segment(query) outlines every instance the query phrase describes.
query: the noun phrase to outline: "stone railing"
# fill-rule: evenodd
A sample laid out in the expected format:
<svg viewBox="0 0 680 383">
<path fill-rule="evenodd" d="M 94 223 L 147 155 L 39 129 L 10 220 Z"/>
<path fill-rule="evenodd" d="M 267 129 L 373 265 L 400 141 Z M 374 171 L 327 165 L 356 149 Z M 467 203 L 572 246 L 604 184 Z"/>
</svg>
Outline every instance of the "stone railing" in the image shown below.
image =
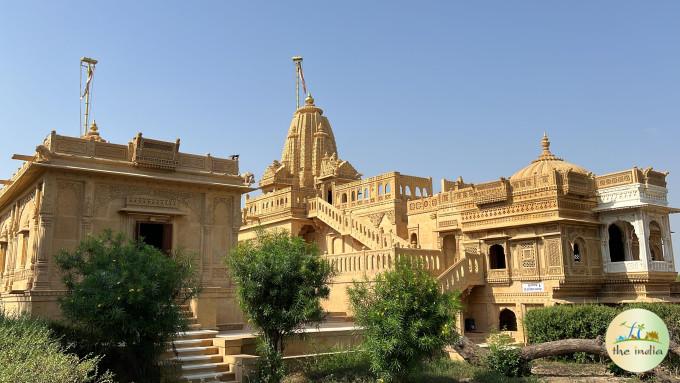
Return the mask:
<svg viewBox="0 0 680 383">
<path fill-rule="evenodd" d="M 304 214 L 306 204 L 304 195 L 296 190 L 288 188 L 247 199 L 244 210 L 246 223 L 250 223 L 254 220 L 261 220 L 273 215 L 291 212 L 291 210 L 297 210 Z"/>
<path fill-rule="evenodd" d="M 407 241 L 391 233 L 386 233 L 374 227 L 372 223 L 366 218 L 353 216 L 345 213 L 318 197 L 307 201 L 307 213 L 309 218 L 318 218 L 339 233 L 345 235 L 349 235 L 358 240 L 371 250 L 398 247 L 406 247 L 409 245 Z"/>
<path fill-rule="evenodd" d="M 674 266 L 671 262 L 661 261 L 651 261 L 649 265 L 649 267 L 650 271 L 659 272 L 675 272 Z"/>
<path fill-rule="evenodd" d="M 464 258 L 457 261 L 440 275 L 439 274 L 438 280 L 441 290 L 445 292 L 455 290 L 465 291 L 468 287 L 484 284 L 483 266 L 481 260 L 481 255 L 472 253 L 466 253 Z"/>
<path fill-rule="evenodd" d="M 397 262 L 401 259 L 406 259 L 419 262 L 430 274 L 437 276 L 442 272 L 441 252 L 434 250 L 409 249 L 401 248 L 391 248 L 393 249 L 373 250 L 366 250 L 357 252 L 328 255 L 324 257 L 329 261 L 339 277 L 369 278 L 381 272 L 394 269 Z"/>
</svg>

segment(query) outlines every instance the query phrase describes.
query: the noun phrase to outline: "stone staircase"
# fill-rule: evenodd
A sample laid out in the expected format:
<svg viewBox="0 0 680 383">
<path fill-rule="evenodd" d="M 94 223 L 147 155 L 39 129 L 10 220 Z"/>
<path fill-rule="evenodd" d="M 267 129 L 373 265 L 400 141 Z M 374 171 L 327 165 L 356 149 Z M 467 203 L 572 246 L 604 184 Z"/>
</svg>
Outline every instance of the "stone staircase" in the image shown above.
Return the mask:
<svg viewBox="0 0 680 383">
<path fill-rule="evenodd" d="M 464 256 L 443 272 L 437 278 L 442 291 L 448 291 L 459 290 L 464 293 L 468 288 L 485 284 L 481 259 L 478 253 L 466 252 Z"/>
<path fill-rule="evenodd" d="M 214 345 L 214 339 L 219 331 L 213 330 L 202 330 L 196 318 L 188 305 L 181 305 L 182 313 L 189 322 L 189 330 L 183 333 L 179 333 L 168 349 L 165 356 L 168 360 L 177 362 L 181 368 L 180 381 L 193 383 L 236 382 L 235 374 L 231 370 L 230 364 L 225 362 L 224 357 L 219 351 L 218 347 Z"/>
<path fill-rule="evenodd" d="M 359 241 L 371 250 L 376 250 L 397 247 L 409 247 L 408 241 L 392 233 L 385 233 L 376 228 L 367 218 L 353 216 L 333 206 L 321 198 L 318 197 L 308 200 L 307 209 L 309 218 L 317 218 L 329 226 L 342 235 L 349 235 Z"/>
</svg>

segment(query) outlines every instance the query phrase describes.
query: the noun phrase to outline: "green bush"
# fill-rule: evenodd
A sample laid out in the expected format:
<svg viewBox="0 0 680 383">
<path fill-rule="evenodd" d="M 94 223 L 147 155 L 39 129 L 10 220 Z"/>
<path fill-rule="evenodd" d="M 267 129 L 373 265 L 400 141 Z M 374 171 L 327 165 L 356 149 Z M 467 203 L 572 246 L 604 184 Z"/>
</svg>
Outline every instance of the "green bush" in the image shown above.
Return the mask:
<svg viewBox="0 0 680 383">
<path fill-rule="evenodd" d="M 590 305 L 560 305 L 531 310 L 526 314 L 524 323 L 530 343 L 540 343 L 564 339 L 576 338 L 581 339 L 595 339 L 598 335 L 604 337 L 610 323 L 616 315 L 625 310 L 635 308 L 645 309 L 656 313 L 666 324 L 670 333 L 671 340 L 680 342 L 680 305 L 661 303 L 636 303 L 616 306 Z M 599 357 L 582 353 L 577 353 L 570 357 L 565 357 L 581 362 L 596 360 L 600 360 Z M 668 364 L 676 367 L 680 366 L 680 358 L 672 355 L 668 360 Z"/>
<path fill-rule="evenodd" d="M 270 232 L 260 231 L 256 239 L 243 242 L 233 249 L 226 260 L 231 275 L 237 286 L 237 294 L 241 307 L 252 324 L 258 329 L 265 344 L 260 350 L 261 360 L 259 365 L 261 381 L 268 382 L 280 382 L 283 370 L 281 362 L 285 338 L 295 333 L 306 325 L 321 321 L 325 314 L 320 302 L 320 298 L 327 298 L 330 292 L 328 285 L 333 274 L 331 265 L 319 255 L 319 250 L 315 245 L 306 243 L 301 237 L 292 237 L 286 232 Z"/>
<path fill-rule="evenodd" d="M 98 364 L 101 360 L 101 356 L 92 356 L 81 358 L 62 347 L 44 322 L 26 317 L 8 318 L 0 315 L 0 383 L 112 383 L 113 379 L 110 373 L 99 374 Z"/>
<path fill-rule="evenodd" d="M 400 259 L 394 270 L 379 274 L 373 283 L 356 283 L 348 289 L 350 301 L 355 317 L 355 322 L 364 329 L 364 338 L 363 347 L 371 359 L 371 369 L 377 376 L 385 381 L 401 380 L 425 359 L 441 351 L 444 345 L 452 343 L 457 337 L 455 329 L 455 315 L 460 308 L 458 296 L 450 293 L 441 293 L 437 282 L 421 265 Z"/>
<path fill-rule="evenodd" d="M 558 340 L 575 338 L 580 339 L 593 339 L 600 335 L 604 335 L 610 323 L 619 312 L 618 308 L 598 305 L 560 305 L 531 310 L 526 313 L 525 320 L 525 327 L 528 337 L 529 343 L 540 343 Z"/>
<path fill-rule="evenodd" d="M 111 366 L 118 366 L 115 370 L 121 378 L 138 381 L 156 380 L 160 373 L 158 363 L 159 357 L 175 334 L 186 329 L 186 320 L 182 317 L 178 304 L 194 296 L 198 290 L 197 276 L 188 259 L 178 254 L 168 255 L 153 247 L 138 241 L 127 240 L 122 234 L 114 235 L 110 230 L 97 237 L 89 237 L 81 242 L 74 251 L 62 251 L 57 257 L 57 263 L 64 272 L 64 281 L 68 291 L 61 303 L 62 312 L 68 321 L 68 325 L 53 325 L 70 342 L 82 352 L 95 351 L 105 353 Z"/>
<path fill-rule="evenodd" d="M 522 359 L 520 349 L 512 345 L 515 340 L 507 334 L 499 333 L 495 333 L 488 337 L 489 352 L 485 357 L 485 365 L 489 370 L 494 371 L 502 375 L 509 377 L 518 377 L 530 375 L 531 365 Z"/>
</svg>

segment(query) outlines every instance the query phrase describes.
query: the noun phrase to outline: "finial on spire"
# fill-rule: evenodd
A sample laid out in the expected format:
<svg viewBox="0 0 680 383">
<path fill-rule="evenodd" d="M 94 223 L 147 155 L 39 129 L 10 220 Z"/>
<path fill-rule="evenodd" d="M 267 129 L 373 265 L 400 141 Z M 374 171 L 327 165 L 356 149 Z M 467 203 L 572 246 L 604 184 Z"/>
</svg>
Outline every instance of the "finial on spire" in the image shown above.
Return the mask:
<svg viewBox="0 0 680 383">
<path fill-rule="evenodd" d="M 550 142 L 546 132 L 545 131 L 543 137 L 541 141 L 542 144 L 543 154 L 551 154 L 550 151 Z"/>
<path fill-rule="evenodd" d="M 311 94 L 312 93 L 308 93 L 306 98 L 305 99 L 305 105 L 312 106 L 314 106 L 314 101 L 315 101 Z"/>
<path fill-rule="evenodd" d="M 107 142 L 100 135 L 98 131 L 98 127 L 96 123 L 97 122 L 93 120 L 92 124 L 91 124 L 87 133 L 86 134 L 81 137 L 92 141 L 103 142 Z"/>
</svg>

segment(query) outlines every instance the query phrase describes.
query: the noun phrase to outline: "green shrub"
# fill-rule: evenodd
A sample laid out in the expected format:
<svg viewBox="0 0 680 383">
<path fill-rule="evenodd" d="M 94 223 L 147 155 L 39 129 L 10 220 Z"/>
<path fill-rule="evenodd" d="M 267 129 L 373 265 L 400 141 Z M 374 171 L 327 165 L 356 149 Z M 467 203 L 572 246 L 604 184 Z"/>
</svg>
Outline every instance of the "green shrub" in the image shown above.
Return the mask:
<svg viewBox="0 0 680 383">
<path fill-rule="evenodd" d="M 54 337 L 46 323 L 26 317 L 8 318 L 0 315 L 0 383 L 83 383 L 87 382 L 100 383 L 112 383 L 113 379 L 110 373 L 99 374 L 98 364 L 101 360 L 101 356 L 92 356 L 81 358 L 74 354 L 68 352 Z"/>
<path fill-rule="evenodd" d="M 138 241 L 127 240 L 122 234 L 115 235 L 106 230 L 101 236 L 84 239 L 74 251 L 62 251 L 57 257 L 57 263 L 64 272 L 64 281 L 68 291 L 61 303 L 62 312 L 68 321 L 68 325 L 53 325 L 55 329 L 59 329 L 67 340 L 84 352 L 95 351 L 106 353 L 110 366 L 115 366 L 120 379 L 140 381 L 156 380 L 159 375 L 158 358 L 165 349 L 168 341 L 178 332 L 186 329 L 186 321 L 182 316 L 177 304 L 194 296 L 198 290 L 197 276 L 188 259 L 178 254 L 168 255 L 153 247 Z"/>
<path fill-rule="evenodd" d="M 558 340 L 575 338 L 580 339 L 592 339 L 600 335 L 604 335 L 610 323 L 618 312 L 617 308 L 598 305 L 560 305 L 531 310 L 526 313 L 525 320 L 525 328 L 527 332 L 529 343 L 540 343 Z"/>
<path fill-rule="evenodd" d="M 348 290 L 352 309 L 355 315 L 355 322 L 364 329 L 364 338 L 363 347 L 371 359 L 371 369 L 377 376 L 385 381 L 389 381 L 402 379 L 425 359 L 441 351 L 444 345 L 449 344 L 457 338 L 455 327 L 455 315 L 460 308 L 458 296 L 450 293 L 441 293 L 436 280 L 419 264 L 412 263 L 401 259 L 393 270 L 379 274 L 373 283 L 356 283 Z"/>
<path fill-rule="evenodd" d="M 524 323 L 530 343 L 540 343 L 564 339 L 576 338 L 581 339 L 595 339 L 598 335 L 604 337 L 610 323 L 616 315 L 625 310 L 635 308 L 645 309 L 656 313 L 666 324 L 669 330 L 671 339 L 680 342 L 680 305 L 661 303 L 634 303 L 615 306 L 591 305 L 560 305 L 531 310 L 526 314 Z M 582 353 L 576 353 L 573 355 L 564 357 L 581 362 L 597 360 L 601 360 L 601 357 Z M 667 364 L 676 367 L 680 367 L 680 358 L 673 355 L 668 359 Z"/>
<path fill-rule="evenodd" d="M 256 239 L 243 242 L 233 249 L 226 260 L 232 277 L 237 286 L 237 295 L 241 306 L 248 319 L 259 331 L 266 346 L 260 347 L 262 359 L 259 364 L 261 380 L 267 382 L 279 382 L 282 375 L 282 366 L 281 362 L 285 337 L 292 335 L 308 324 L 321 321 L 325 314 L 320 302 L 320 298 L 327 298 L 330 292 L 328 285 L 333 274 L 331 265 L 319 255 L 319 250 L 315 245 L 306 243 L 301 237 L 292 237 L 286 232 L 271 232 L 259 231 Z"/>
<path fill-rule="evenodd" d="M 485 358 L 485 365 L 489 370 L 494 371 L 502 375 L 509 377 L 518 377 L 530 375 L 531 368 L 530 364 L 522 359 L 520 349 L 514 346 L 513 347 L 514 339 L 507 334 L 499 333 L 493 333 L 487 340 L 489 346 L 488 353 Z"/>
</svg>

